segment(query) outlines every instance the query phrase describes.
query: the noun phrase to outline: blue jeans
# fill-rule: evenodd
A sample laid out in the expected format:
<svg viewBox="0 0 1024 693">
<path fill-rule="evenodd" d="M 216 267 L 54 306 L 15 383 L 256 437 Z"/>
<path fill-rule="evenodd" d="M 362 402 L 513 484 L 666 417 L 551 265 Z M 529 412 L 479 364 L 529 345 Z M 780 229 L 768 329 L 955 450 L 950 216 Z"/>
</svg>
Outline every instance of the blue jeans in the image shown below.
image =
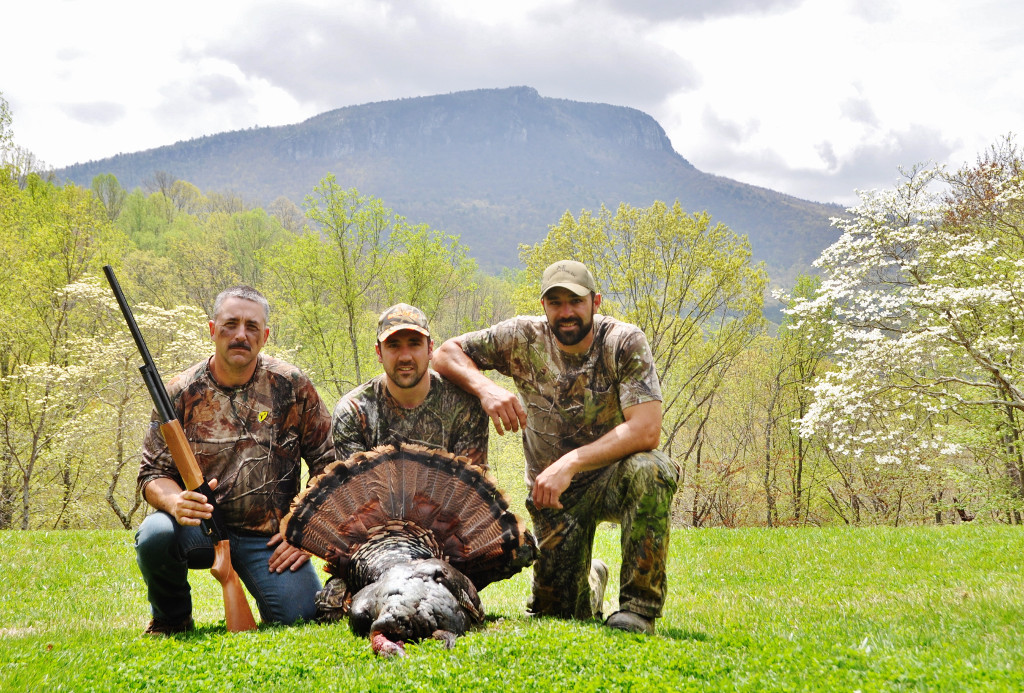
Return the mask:
<svg viewBox="0 0 1024 693">
<path fill-rule="evenodd" d="M 170 514 L 160 511 L 147 516 L 136 533 L 135 544 L 137 562 L 147 587 L 153 618 L 167 622 L 181 622 L 192 615 L 192 603 L 187 574 L 189 569 L 210 569 L 214 559 L 213 541 L 197 527 L 179 525 Z M 249 593 L 256 599 L 262 622 L 290 624 L 300 619 L 312 620 L 316 612 L 314 598 L 321 585 L 316 570 L 310 561 L 296 571 L 286 570 L 282 573 L 270 573 L 268 566 L 275 547 L 266 547 L 269 536 L 240 536 L 229 531 L 232 564 Z"/>
</svg>

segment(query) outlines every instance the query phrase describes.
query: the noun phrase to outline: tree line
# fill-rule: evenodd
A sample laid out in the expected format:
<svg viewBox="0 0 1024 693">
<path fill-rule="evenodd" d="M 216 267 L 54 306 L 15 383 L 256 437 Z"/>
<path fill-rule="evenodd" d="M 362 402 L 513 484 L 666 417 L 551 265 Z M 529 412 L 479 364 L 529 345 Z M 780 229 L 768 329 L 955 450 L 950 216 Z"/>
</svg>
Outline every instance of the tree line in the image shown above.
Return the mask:
<svg viewBox="0 0 1024 693">
<path fill-rule="evenodd" d="M 151 407 L 137 370 L 138 357 L 100 271 L 104 263 L 114 265 L 161 372 L 166 378 L 211 352 L 205 326 L 216 292 L 235 283 L 253 284 L 270 298 L 271 351 L 307 371 L 329 407 L 350 388 L 379 372 L 372 346 L 376 317 L 384 307 L 403 300 L 425 310 L 437 341 L 522 313 L 538 313 L 537 286 L 542 269 L 557 258 L 574 257 L 590 265 L 605 297 L 601 311 L 639 325 L 649 337 L 665 396 L 662 446 L 684 469 L 674 511 L 678 523 L 693 526 L 927 523 L 981 519 L 1019 523 L 1024 492 L 1020 416 L 1024 401 L 1018 375 L 1024 263 L 1022 158 L 1009 139 L 958 172 L 915 170 L 894 190 L 869 193 L 837 223 L 843 236 L 818 259 L 819 276 L 800 277 L 783 297 L 789 308 L 781 325 L 772 325 L 761 314 L 769 277 L 752 258 L 748 241 L 704 212 L 688 212 L 677 203 L 568 212 L 552 223 L 543 241 L 520 249 L 521 268 L 495 276 L 481 272 L 462 240 L 395 214 L 380 200 L 324 176 L 299 207 L 283 197 L 262 209 L 232 194 L 201 190 L 159 171 L 143 187 L 128 192 L 110 175 L 96 176 L 90 188 L 59 184 L 13 143 L 6 103 L 0 99 L 0 528 L 134 527 L 144 511 L 135 487 L 139 448 Z"/>
</svg>

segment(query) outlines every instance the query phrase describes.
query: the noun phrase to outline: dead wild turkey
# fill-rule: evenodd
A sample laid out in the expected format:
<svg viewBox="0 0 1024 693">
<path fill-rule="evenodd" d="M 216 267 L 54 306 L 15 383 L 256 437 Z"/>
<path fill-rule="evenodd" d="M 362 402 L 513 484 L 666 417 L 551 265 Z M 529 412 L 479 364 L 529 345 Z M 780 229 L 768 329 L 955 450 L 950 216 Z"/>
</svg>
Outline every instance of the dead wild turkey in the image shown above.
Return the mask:
<svg viewBox="0 0 1024 693">
<path fill-rule="evenodd" d="M 472 625 L 483 621 L 483 611 L 477 591 L 494 581 L 510 577 L 532 563 L 536 556 L 536 542 L 488 475 L 465 458 L 419 445 L 384 446 L 332 464 L 293 503 L 290 514 L 281 521 L 282 532 L 290 543 L 324 559 L 331 575 L 343 579 L 351 629 L 359 636 L 369 636 L 377 654 L 404 654 L 403 643 L 434 636 L 449 646 Z"/>
</svg>

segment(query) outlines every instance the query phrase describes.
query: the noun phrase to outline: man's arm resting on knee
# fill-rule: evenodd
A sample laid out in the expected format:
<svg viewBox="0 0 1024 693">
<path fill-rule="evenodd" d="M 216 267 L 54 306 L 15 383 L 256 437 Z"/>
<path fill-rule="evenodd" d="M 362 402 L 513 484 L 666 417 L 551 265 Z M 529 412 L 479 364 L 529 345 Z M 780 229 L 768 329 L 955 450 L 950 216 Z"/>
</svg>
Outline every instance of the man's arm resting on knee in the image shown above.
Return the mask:
<svg viewBox="0 0 1024 693">
<path fill-rule="evenodd" d="M 457 337 L 446 341 L 434 352 L 432 366 L 437 372 L 480 400 L 483 409 L 491 419 L 498 434 L 503 435 L 506 429 L 515 432 L 526 426 L 527 416 L 517 396 L 494 382 L 484 375 L 476 364 L 464 351 Z"/>
<path fill-rule="evenodd" d="M 629 407 L 623 411 L 625 421 L 594 441 L 571 451 L 554 462 L 536 477 L 531 493 L 534 504 L 540 508 L 561 508 L 560 495 L 569 485 L 573 477 L 580 472 L 602 468 L 634 453 L 656 449 L 660 441 L 662 414 L 661 401 L 651 401 Z"/>
</svg>

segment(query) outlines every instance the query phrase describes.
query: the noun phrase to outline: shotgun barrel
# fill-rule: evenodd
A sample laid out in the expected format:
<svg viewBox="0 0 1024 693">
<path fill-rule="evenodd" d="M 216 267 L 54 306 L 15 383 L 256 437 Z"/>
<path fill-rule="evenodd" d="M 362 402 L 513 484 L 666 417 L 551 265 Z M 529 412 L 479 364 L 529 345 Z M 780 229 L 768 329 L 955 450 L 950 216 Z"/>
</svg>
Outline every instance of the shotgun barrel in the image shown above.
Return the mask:
<svg viewBox="0 0 1024 693">
<path fill-rule="evenodd" d="M 215 559 L 211 572 L 222 585 L 225 608 L 225 623 L 228 630 L 234 632 L 255 629 L 256 624 L 239 578 L 231 563 L 227 529 L 210 487 L 203 475 L 174 410 L 173 405 L 117 279 L 111 266 L 107 265 L 102 268 L 144 362 L 139 368 L 160 420 L 160 429 L 178 471 L 187 490 L 200 492 L 214 508 L 211 519 L 202 521 L 201 528 L 214 541 Z"/>
</svg>

